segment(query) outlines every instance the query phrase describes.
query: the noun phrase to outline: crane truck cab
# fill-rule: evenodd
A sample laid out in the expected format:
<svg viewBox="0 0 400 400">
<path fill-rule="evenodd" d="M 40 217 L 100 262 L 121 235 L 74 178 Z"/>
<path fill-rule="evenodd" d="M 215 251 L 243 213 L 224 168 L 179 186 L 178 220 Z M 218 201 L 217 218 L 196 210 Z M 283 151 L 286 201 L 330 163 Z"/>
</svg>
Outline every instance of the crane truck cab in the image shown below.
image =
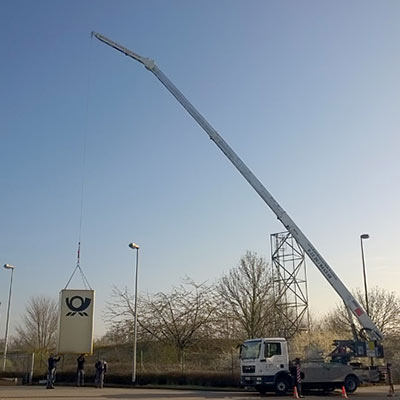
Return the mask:
<svg viewBox="0 0 400 400">
<path fill-rule="evenodd" d="M 289 369 L 289 365 L 288 346 L 285 338 L 264 338 L 247 340 L 240 346 L 241 386 L 248 387 L 253 387 L 261 393 L 264 393 L 269 390 L 273 390 L 278 394 L 283 394 L 287 392 L 292 385 L 292 379 Z"/>
<path fill-rule="evenodd" d="M 285 394 L 293 388 L 295 380 L 295 370 L 294 363 L 289 360 L 289 352 L 287 340 L 283 338 L 261 338 L 246 340 L 240 347 L 240 356 L 241 386 L 255 389 L 262 394 L 272 390 L 279 395 Z M 382 374 L 379 367 L 366 367 L 358 363 L 343 363 L 343 357 L 339 363 L 333 358 L 327 362 L 320 360 L 308 360 L 302 361 L 300 370 L 303 389 L 318 389 L 328 391 L 344 386 L 348 393 L 354 393 L 361 382 L 378 382 L 382 380 Z"/>
</svg>

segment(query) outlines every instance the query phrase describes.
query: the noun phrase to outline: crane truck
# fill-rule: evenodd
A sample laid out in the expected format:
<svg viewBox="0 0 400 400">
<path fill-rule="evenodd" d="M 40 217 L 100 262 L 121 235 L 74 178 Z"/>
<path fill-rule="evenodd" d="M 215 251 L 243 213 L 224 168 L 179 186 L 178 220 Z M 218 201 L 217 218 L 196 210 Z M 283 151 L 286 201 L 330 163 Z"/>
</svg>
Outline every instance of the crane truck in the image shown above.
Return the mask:
<svg viewBox="0 0 400 400">
<path fill-rule="evenodd" d="M 334 342 L 337 346 L 331 355 L 328 361 L 321 357 L 307 359 L 300 362 L 301 384 L 304 389 L 320 389 L 328 392 L 338 388 L 344 387 L 347 393 L 355 392 L 360 383 L 376 383 L 384 380 L 384 374 L 379 366 L 364 366 L 359 362 L 354 361 L 355 357 L 359 358 L 368 356 L 375 357 L 383 357 L 382 346 L 376 345 L 375 341 L 370 342 L 362 340 L 339 340 Z M 263 338 L 246 340 L 241 346 L 240 356 L 241 378 L 241 386 L 254 388 L 262 394 L 268 391 L 273 391 L 279 395 L 285 394 L 293 387 L 296 380 L 296 371 L 295 361 L 290 361 L 288 343 L 286 338 Z"/>
<path fill-rule="evenodd" d="M 302 369 L 303 383 L 314 387 L 331 388 L 345 384 L 348 392 L 354 392 L 360 382 L 379 380 L 377 368 L 364 368 L 358 363 L 351 363 L 350 360 L 355 357 L 383 357 L 383 348 L 381 344 L 384 337 L 382 333 L 374 323 L 369 316 L 307 237 L 248 167 L 221 136 L 157 66 L 153 60 L 138 54 L 96 32 L 91 34 L 102 42 L 144 65 L 146 69 L 153 73 L 156 77 L 203 129 L 209 137 L 230 161 L 273 212 L 286 229 L 295 239 L 328 282 L 343 301 L 350 316 L 355 316 L 362 327 L 361 332 L 357 332 L 353 324 L 353 340 L 335 340 L 336 349 L 332 354 L 332 362 L 302 363 Z M 291 379 L 288 345 L 285 338 L 262 338 L 245 341 L 241 347 L 241 385 L 255 388 L 260 392 L 264 392 L 270 388 L 274 389 L 277 394 L 285 394 L 289 388 Z"/>
</svg>

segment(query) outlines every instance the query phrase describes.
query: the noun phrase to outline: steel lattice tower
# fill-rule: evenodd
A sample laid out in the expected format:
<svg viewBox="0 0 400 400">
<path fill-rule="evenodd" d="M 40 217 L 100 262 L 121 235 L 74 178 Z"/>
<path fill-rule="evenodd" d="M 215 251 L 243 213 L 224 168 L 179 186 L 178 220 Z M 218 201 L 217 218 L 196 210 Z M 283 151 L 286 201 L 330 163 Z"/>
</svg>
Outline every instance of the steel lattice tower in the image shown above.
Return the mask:
<svg viewBox="0 0 400 400">
<path fill-rule="evenodd" d="M 281 232 L 270 235 L 271 244 L 271 254 L 273 270 L 273 286 L 275 309 L 275 330 L 278 335 L 289 338 L 301 330 L 309 330 L 310 323 L 309 319 L 308 302 L 307 276 L 305 258 L 305 254 L 303 250 L 289 232 Z"/>
</svg>

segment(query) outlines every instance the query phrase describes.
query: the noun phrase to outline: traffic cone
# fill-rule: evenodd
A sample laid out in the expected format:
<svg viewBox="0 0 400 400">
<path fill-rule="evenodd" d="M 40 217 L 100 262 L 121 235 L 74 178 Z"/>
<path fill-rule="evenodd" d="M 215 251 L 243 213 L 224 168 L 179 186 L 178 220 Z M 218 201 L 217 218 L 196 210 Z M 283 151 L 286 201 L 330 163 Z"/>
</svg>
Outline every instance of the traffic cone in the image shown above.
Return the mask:
<svg viewBox="0 0 400 400">
<path fill-rule="evenodd" d="M 294 386 L 293 391 L 293 398 L 298 399 L 299 399 L 298 390 L 297 392 L 297 388 L 298 387 Z"/>
<path fill-rule="evenodd" d="M 342 398 L 348 398 L 345 387 L 343 385 L 342 388 Z"/>
</svg>

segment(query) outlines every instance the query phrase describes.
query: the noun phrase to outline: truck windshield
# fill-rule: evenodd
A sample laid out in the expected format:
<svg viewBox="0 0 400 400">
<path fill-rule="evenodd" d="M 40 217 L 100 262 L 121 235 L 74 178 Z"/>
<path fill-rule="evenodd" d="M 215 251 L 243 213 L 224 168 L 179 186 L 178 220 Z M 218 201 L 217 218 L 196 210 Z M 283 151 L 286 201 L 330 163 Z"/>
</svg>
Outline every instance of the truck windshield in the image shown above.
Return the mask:
<svg viewBox="0 0 400 400">
<path fill-rule="evenodd" d="M 246 342 L 241 346 L 240 357 L 242 359 L 254 359 L 259 357 L 260 350 L 261 346 L 261 340 L 256 340 L 258 341 L 252 341 Z"/>
</svg>

